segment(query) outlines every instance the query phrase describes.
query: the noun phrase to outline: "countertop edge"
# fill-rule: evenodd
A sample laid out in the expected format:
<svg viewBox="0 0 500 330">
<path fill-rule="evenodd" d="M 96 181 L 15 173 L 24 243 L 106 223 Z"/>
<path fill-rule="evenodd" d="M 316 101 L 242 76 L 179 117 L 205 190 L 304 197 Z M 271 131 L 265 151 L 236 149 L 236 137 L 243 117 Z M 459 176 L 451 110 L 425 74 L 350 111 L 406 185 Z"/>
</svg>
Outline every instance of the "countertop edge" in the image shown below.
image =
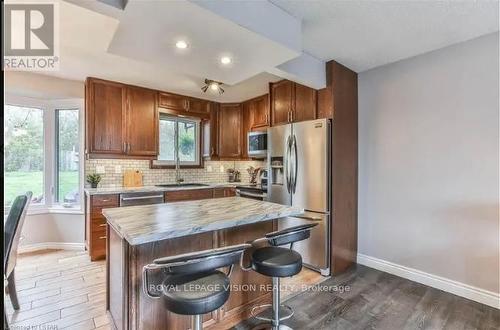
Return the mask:
<svg viewBox="0 0 500 330">
<path fill-rule="evenodd" d="M 263 218 L 252 220 L 248 220 L 244 219 L 240 220 L 227 220 L 223 222 L 219 222 L 212 224 L 204 225 L 203 227 L 186 229 L 182 231 L 176 230 L 172 230 L 162 233 L 148 235 L 138 238 L 129 237 L 123 233 L 118 224 L 109 219 L 106 215 L 106 209 L 103 209 L 103 214 L 106 218 L 107 223 L 116 231 L 118 235 L 127 241 L 129 245 L 134 246 L 145 244 L 168 239 L 172 239 L 194 235 L 202 233 L 225 229 L 247 225 L 273 220 L 277 220 L 281 218 L 304 214 L 304 209 L 299 209 L 296 211 L 281 212 L 268 214 Z"/>
<path fill-rule="evenodd" d="M 206 184 L 206 186 L 198 186 L 176 187 L 162 187 L 154 186 L 132 187 L 127 188 L 123 187 L 101 188 L 84 188 L 84 193 L 91 196 L 95 195 L 116 194 L 126 193 L 141 192 L 156 192 L 154 191 L 163 192 L 173 191 L 188 190 L 211 189 L 217 188 L 230 187 L 235 187 L 239 185 L 244 185 L 245 183 L 237 182 L 239 183 L 231 183 L 200 183 L 202 184 Z"/>
</svg>

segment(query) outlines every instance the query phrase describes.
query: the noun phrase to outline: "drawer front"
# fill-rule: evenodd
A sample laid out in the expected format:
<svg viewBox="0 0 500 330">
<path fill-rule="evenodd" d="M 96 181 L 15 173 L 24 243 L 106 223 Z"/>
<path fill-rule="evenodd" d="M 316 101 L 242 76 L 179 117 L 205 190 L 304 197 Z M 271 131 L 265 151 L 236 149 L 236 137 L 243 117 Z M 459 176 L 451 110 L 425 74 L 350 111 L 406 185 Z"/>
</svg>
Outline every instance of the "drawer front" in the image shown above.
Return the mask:
<svg viewBox="0 0 500 330">
<path fill-rule="evenodd" d="M 91 204 L 93 209 L 96 207 L 106 208 L 107 207 L 118 207 L 119 205 L 119 198 L 118 194 L 110 194 L 108 195 L 93 195 L 92 198 L 92 204 Z"/>
<path fill-rule="evenodd" d="M 106 240 L 105 235 L 100 235 L 102 236 L 95 236 L 91 241 L 90 246 L 90 250 L 91 260 L 98 260 L 106 257 Z"/>
<path fill-rule="evenodd" d="M 166 202 L 185 201 L 189 200 L 193 200 L 208 199 L 213 198 L 213 189 L 198 189 L 194 190 L 187 190 L 175 191 L 165 192 L 165 198 Z"/>
<path fill-rule="evenodd" d="M 225 188 L 214 188 L 213 194 L 213 198 L 220 198 L 225 197 Z"/>
<path fill-rule="evenodd" d="M 106 230 L 106 221 L 103 219 L 92 219 L 91 226 L 91 230 L 94 235 L 94 233 L 103 232 L 105 236 Z"/>
</svg>

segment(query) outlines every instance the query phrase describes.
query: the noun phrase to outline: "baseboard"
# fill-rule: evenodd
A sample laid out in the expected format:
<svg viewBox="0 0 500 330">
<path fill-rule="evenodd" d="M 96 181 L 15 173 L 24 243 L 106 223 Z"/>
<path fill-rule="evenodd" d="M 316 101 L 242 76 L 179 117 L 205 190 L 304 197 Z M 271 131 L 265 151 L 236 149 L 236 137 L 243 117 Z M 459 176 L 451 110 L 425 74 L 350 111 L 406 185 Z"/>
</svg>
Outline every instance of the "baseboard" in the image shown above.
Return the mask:
<svg viewBox="0 0 500 330">
<path fill-rule="evenodd" d="M 449 279 L 431 274 L 415 269 L 390 262 L 384 260 L 361 254 L 357 254 L 357 263 L 404 278 L 444 291 L 499 309 L 500 309 L 500 294 L 482 289 Z"/>
<path fill-rule="evenodd" d="M 45 242 L 43 243 L 39 243 L 24 245 L 18 247 L 18 252 L 19 254 L 32 252 L 36 251 L 49 249 L 66 250 L 85 250 L 85 243 L 74 243 L 52 242 Z"/>
</svg>

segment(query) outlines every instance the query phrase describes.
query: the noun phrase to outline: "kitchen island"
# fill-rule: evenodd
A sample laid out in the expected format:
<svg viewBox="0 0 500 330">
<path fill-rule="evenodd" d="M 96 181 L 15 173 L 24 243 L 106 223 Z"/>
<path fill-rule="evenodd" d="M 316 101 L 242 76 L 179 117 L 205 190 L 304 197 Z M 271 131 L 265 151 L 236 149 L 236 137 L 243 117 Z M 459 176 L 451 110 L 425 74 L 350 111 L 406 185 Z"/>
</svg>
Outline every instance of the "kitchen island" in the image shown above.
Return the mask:
<svg viewBox="0 0 500 330">
<path fill-rule="evenodd" d="M 173 314 L 164 309 L 160 300 L 154 300 L 147 297 L 142 290 L 142 268 L 157 258 L 237 244 L 254 240 L 275 229 L 274 219 L 302 214 L 303 209 L 238 197 L 231 197 L 161 204 L 104 209 L 102 213 L 107 220 L 107 308 L 112 322 L 117 329 L 188 329 L 190 325 L 190 317 Z M 204 326 L 209 329 L 226 329 L 247 318 L 253 305 L 269 303 L 271 298 L 270 291 L 264 289 L 271 283 L 271 279 L 252 272 L 244 272 L 236 265 L 231 276 L 231 285 L 244 285 L 251 290 L 245 291 L 233 290 L 227 303 L 218 310 L 204 316 Z M 150 284 L 156 285 L 161 283 L 162 273 L 150 275 Z"/>
</svg>

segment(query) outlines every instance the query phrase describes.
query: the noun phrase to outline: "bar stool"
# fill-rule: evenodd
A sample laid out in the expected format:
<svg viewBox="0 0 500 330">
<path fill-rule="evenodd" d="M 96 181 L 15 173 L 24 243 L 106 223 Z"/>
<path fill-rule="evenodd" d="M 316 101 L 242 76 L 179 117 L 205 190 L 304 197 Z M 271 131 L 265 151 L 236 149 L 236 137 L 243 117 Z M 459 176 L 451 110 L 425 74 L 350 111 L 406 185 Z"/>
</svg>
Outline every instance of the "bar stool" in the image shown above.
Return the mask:
<svg viewBox="0 0 500 330">
<path fill-rule="evenodd" d="M 193 316 L 191 330 L 202 330 L 202 316 L 219 308 L 228 300 L 230 293 L 230 283 L 229 278 L 234 265 L 239 263 L 245 249 L 249 248 L 252 244 L 240 244 L 226 247 L 190 253 L 156 259 L 150 264 L 143 267 L 143 291 L 150 298 L 162 300 L 165 309 L 177 314 Z M 160 294 L 151 292 L 148 276 L 151 270 L 162 270 L 165 275 L 162 282 Z M 230 267 L 227 273 L 216 270 L 223 267 Z"/>
<path fill-rule="evenodd" d="M 272 305 L 263 305 L 257 306 L 252 309 L 251 314 L 258 319 L 271 322 L 271 328 L 274 330 L 292 329 L 289 327 L 279 322 L 288 319 L 293 316 L 293 311 L 290 307 L 280 304 L 280 278 L 285 277 L 290 277 L 299 273 L 302 268 L 302 258 L 300 254 L 293 250 L 293 243 L 304 240 L 310 237 L 310 230 L 318 224 L 312 223 L 297 226 L 266 234 L 264 239 L 271 245 L 257 249 L 252 253 L 251 260 L 251 268 L 255 271 L 266 276 L 272 277 L 273 285 Z M 272 307 L 272 317 L 267 317 L 257 316 L 256 311 L 264 307 Z M 279 247 L 286 244 L 290 244 L 289 248 Z M 285 315 L 281 316 L 283 312 Z"/>
</svg>

